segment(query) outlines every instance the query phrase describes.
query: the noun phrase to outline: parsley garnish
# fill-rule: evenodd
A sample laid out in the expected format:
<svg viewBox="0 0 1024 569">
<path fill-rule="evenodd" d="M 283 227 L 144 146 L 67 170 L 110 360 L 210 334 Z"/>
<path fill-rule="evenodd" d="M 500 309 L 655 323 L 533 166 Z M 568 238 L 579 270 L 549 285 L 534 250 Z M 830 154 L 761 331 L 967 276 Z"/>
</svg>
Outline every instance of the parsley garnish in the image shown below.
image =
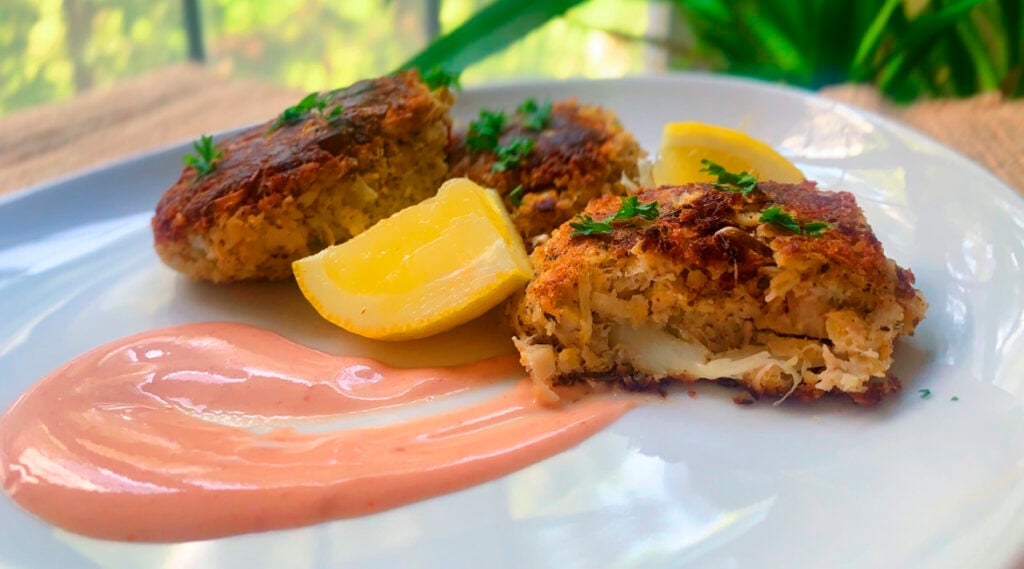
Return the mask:
<svg viewBox="0 0 1024 569">
<path fill-rule="evenodd" d="M 702 159 L 701 164 L 705 166 L 699 170 L 717 177 L 717 181 L 714 185 L 716 189 L 724 191 L 734 192 L 738 192 L 745 196 L 755 190 L 758 182 L 754 176 L 745 171 L 738 173 L 729 172 L 722 166 L 708 159 Z"/>
<path fill-rule="evenodd" d="M 466 138 L 466 146 L 474 151 L 495 150 L 498 146 L 500 136 L 505 126 L 506 118 L 504 112 L 482 109 L 476 120 L 470 122 Z"/>
<path fill-rule="evenodd" d="M 206 135 L 202 135 L 199 140 L 193 142 L 193 147 L 196 155 L 188 154 L 183 157 L 183 161 L 186 165 L 191 166 L 197 171 L 196 180 L 212 172 L 216 168 L 219 161 L 222 157 L 222 151 L 212 142 L 212 136 Z"/>
<path fill-rule="evenodd" d="M 275 122 L 271 126 L 268 132 L 272 132 L 284 126 L 293 125 L 307 118 L 311 113 L 317 112 L 331 123 L 341 117 L 343 106 L 339 104 L 334 105 L 329 112 L 325 112 L 335 91 L 331 91 L 326 94 L 315 92 L 309 94 L 297 104 L 282 111 Z"/>
<path fill-rule="evenodd" d="M 432 91 L 441 88 L 462 89 L 459 81 L 460 77 L 460 73 L 445 70 L 441 65 L 436 65 L 428 71 L 421 73 L 421 79 Z"/>
<path fill-rule="evenodd" d="M 933 393 L 928 389 L 919 389 L 918 391 L 922 399 L 926 399 L 930 397 Z"/>
<path fill-rule="evenodd" d="M 517 109 L 517 114 L 522 115 L 523 119 L 523 125 L 527 128 L 534 131 L 541 131 L 548 125 L 552 111 L 552 103 L 546 100 L 543 105 L 539 105 L 535 99 L 529 98 L 522 103 Z"/>
<path fill-rule="evenodd" d="M 511 204 L 517 207 L 522 205 L 523 194 L 524 190 L 522 185 L 519 185 L 511 191 L 507 196 L 508 199 Z"/>
<path fill-rule="evenodd" d="M 813 236 L 819 236 L 826 230 L 831 229 L 831 225 L 827 223 L 819 221 L 809 222 L 805 224 L 801 225 L 789 214 L 784 212 L 780 206 L 774 206 L 764 210 L 758 220 L 763 223 L 769 223 L 783 227 L 798 234 Z"/>
<path fill-rule="evenodd" d="M 959 401 L 959 397 L 957 396 L 952 396 L 950 400 L 954 402 Z"/>
<path fill-rule="evenodd" d="M 657 218 L 659 214 L 657 201 L 643 205 L 639 204 L 637 196 L 620 197 L 621 202 L 619 210 L 612 216 L 600 221 L 596 221 L 589 215 L 578 214 L 575 220 L 569 224 L 574 230 L 572 235 L 589 235 L 609 233 L 613 230 L 612 224 L 617 221 L 624 221 L 636 217 L 651 221 Z"/>
<path fill-rule="evenodd" d="M 571 235 L 590 235 L 606 233 L 610 233 L 613 228 L 609 218 L 603 221 L 596 221 L 589 215 L 578 214 L 575 221 L 570 222 L 570 227 L 574 229 Z"/>
<path fill-rule="evenodd" d="M 496 152 L 497 156 L 497 160 L 492 167 L 492 172 L 501 172 L 513 168 L 518 167 L 525 158 L 534 149 L 535 141 L 528 138 L 519 137 L 515 139 L 507 145 L 497 148 Z"/>
</svg>

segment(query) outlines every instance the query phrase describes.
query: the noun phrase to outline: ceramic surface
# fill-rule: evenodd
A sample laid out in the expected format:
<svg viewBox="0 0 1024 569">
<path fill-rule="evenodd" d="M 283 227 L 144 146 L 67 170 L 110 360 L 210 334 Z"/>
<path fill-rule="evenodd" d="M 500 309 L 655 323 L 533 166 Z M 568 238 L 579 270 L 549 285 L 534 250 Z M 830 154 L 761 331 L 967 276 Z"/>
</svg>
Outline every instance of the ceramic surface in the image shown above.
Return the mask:
<svg viewBox="0 0 1024 569">
<path fill-rule="evenodd" d="M 97 567 L 120 568 L 534 567 L 839 568 L 1006 568 L 1024 548 L 1024 273 L 1024 201 L 981 168 L 917 133 L 807 93 L 757 83 L 700 76 L 658 78 L 512 85 L 469 91 L 461 95 L 457 113 L 465 120 L 481 106 L 513 108 L 526 97 L 576 97 L 610 106 L 648 149 L 656 149 L 663 122 L 692 119 L 740 128 L 776 147 L 825 188 L 853 191 L 889 255 L 913 270 L 931 307 L 916 336 L 900 343 L 895 370 L 906 390 L 878 408 L 860 409 L 845 401 L 741 407 L 732 403 L 730 390 L 703 385 L 694 399 L 681 392 L 630 413 L 615 425 L 568 452 L 488 484 L 372 516 L 292 530 L 192 543 L 152 545 L 96 541 L 55 530 L 0 498 L 0 567 Z M 0 203 L 0 408 L 6 408 L 41 375 L 90 348 L 137 331 L 184 322 L 230 319 L 262 325 L 297 341 L 331 352 L 366 355 L 399 365 L 457 363 L 511 350 L 508 331 L 494 313 L 443 336 L 415 342 L 382 345 L 348 335 L 319 319 L 291 283 L 218 286 L 192 283 L 163 266 L 152 250 L 148 218 L 162 190 L 177 178 L 185 143 L 17 195 Z"/>
</svg>

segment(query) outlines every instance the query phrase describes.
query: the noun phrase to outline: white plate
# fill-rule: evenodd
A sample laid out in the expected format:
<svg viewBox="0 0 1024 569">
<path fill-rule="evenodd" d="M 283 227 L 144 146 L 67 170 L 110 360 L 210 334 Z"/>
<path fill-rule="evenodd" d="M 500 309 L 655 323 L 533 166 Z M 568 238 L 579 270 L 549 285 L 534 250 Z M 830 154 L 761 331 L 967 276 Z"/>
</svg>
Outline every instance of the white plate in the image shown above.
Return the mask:
<svg viewBox="0 0 1024 569">
<path fill-rule="evenodd" d="M 914 270 L 931 307 L 916 337 L 900 344 L 895 371 L 905 382 L 905 393 L 874 409 L 861 409 L 843 401 L 736 407 L 728 390 L 705 386 L 695 400 L 682 395 L 634 411 L 605 431 L 567 452 L 492 483 L 372 516 L 294 530 L 183 544 L 143 545 L 97 541 L 59 532 L 0 498 L 0 565 L 10 567 L 196 568 L 201 567 L 550 567 L 853 568 L 962 567 L 1003 569 L 1024 547 L 1024 330 L 1023 325 L 1024 205 L 1017 195 L 966 159 L 909 130 L 802 92 L 743 81 L 697 76 L 507 86 L 470 91 L 460 96 L 459 115 L 469 117 L 481 106 L 510 108 L 528 96 L 578 98 L 611 106 L 648 149 L 656 147 L 663 122 L 691 119 L 741 128 L 779 148 L 824 187 L 854 191 L 889 255 Z M 148 219 L 157 198 L 178 173 L 184 144 L 15 196 L 0 205 L 0 409 L 50 369 L 92 347 L 134 332 L 184 322 L 226 319 L 254 323 L 327 351 L 368 355 L 401 365 L 461 362 L 510 349 L 506 333 L 497 331 L 493 314 L 445 336 L 407 344 L 377 344 L 350 336 L 319 320 L 290 283 L 217 287 L 192 283 L 162 266 L 152 250 Z"/>
</svg>

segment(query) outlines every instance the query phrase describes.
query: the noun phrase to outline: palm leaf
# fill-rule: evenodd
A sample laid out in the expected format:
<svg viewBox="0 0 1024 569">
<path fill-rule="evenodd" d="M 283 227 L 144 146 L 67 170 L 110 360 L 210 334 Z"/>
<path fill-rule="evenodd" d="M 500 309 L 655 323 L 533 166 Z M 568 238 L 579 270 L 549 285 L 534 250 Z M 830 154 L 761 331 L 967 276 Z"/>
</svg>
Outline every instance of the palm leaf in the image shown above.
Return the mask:
<svg viewBox="0 0 1024 569">
<path fill-rule="evenodd" d="M 984 0 L 960 0 L 942 8 L 937 12 L 920 15 L 908 25 L 907 29 L 895 46 L 882 60 L 877 67 L 879 85 L 885 92 L 911 69 L 917 68 L 932 49 L 969 11 Z"/>
<path fill-rule="evenodd" d="M 903 0 L 887 0 L 866 31 L 859 44 L 850 67 L 851 78 L 855 80 L 864 80 L 870 77 L 871 73 L 869 58 L 876 53 L 882 37 L 886 33 L 893 11 L 901 4 Z"/>
<path fill-rule="evenodd" d="M 474 15 L 460 26 L 436 40 L 400 67 L 404 69 L 415 68 L 425 70 L 439 67 L 450 72 L 460 72 L 470 65 L 499 52 L 544 24 L 586 0 L 548 0 L 541 2 L 530 0 L 497 0 Z"/>
</svg>

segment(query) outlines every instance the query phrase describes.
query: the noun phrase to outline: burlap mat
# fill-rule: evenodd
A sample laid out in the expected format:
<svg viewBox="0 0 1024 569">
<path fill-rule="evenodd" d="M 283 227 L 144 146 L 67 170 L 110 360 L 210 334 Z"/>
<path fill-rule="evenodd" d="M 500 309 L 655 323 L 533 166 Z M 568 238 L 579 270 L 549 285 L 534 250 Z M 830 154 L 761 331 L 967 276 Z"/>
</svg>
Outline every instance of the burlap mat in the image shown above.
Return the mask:
<svg viewBox="0 0 1024 569">
<path fill-rule="evenodd" d="M 202 67 L 184 64 L 169 67 L 123 82 L 110 89 L 89 92 L 68 101 L 28 109 L 0 119 L 0 195 L 158 147 L 269 118 L 301 97 L 303 92 L 249 80 L 223 78 Z M 1017 190 L 1024 193 L 1024 101 L 1007 102 L 992 94 L 965 100 L 928 101 L 900 109 L 884 102 L 871 87 L 845 86 L 824 90 L 823 95 L 882 114 L 887 114 L 929 134 L 985 166 Z"/>
</svg>

